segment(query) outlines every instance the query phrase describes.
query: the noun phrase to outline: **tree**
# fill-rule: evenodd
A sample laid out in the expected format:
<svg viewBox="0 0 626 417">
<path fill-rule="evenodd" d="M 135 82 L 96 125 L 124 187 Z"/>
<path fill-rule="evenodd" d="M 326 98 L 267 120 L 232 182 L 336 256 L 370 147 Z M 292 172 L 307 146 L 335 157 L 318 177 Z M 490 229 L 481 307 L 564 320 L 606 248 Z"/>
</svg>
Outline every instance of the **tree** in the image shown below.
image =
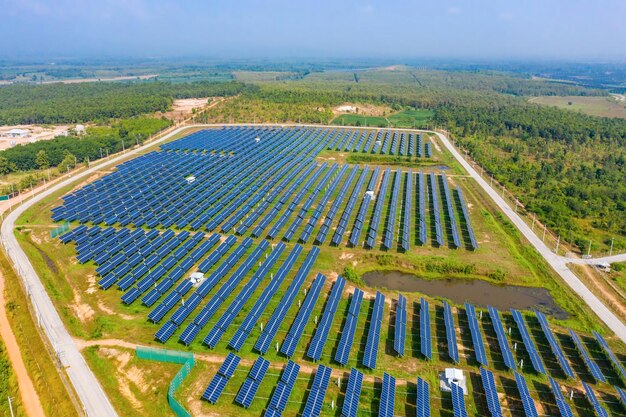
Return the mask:
<svg viewBox="0 0 626 417">
<path fill-rule="evenodd" d="M 37 166 L 41 169 L 45 169 L 49 168 L 50 164 L 49 158 L 48 155 L 45 150 L 42 149 L 37 152 L 35 161 Z"/>
<path fill-rule="evenodd" d="M 75 156 L 67 150 L 63 159 L 59 165 L 59 167 L 60 171 L 69 170 L 70 166 L 74 167 L 76 162 Z"/>
<path fill-rule="evenodd" d="M 0 156 L 0 175 L 5 175 L 12 171 L 14 167 L 13 167 L 11 163 L 6 157 Z"/>
</svg>

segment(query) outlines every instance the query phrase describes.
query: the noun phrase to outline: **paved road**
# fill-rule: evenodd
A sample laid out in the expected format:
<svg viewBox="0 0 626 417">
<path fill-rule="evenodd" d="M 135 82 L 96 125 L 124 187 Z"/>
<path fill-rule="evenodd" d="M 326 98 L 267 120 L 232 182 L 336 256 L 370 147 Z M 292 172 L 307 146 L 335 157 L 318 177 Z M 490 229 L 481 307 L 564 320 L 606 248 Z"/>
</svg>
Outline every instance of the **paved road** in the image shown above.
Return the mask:
<svg viewBox="0 0 626 417">
<path fill-rule="evenodd" d="M 503 212 L 539 252 L 567 284 L 570 288 L 576 292 L 599 317 L 620 339 L 626 343 L 626 326 L 591 292 L 567 266 L 572 259 L 556 255 L 541 240 L 522 219 L 507 203 L 479 174 L 460 154 L 444 134 L 436 133 L 442 142 L 469 174 L 494 201 Z M 584 261 L 599 262 L 598 258 Z"/>
<path fill-rule="evenodd" d="M 15 223 L 21 214 L 34 204 L 56 191 L 92 174 L 106 166 L 120 162 L 127 157 L 138 153 L 148 147 L 168 139 L 189 126 L 184 126 L 173 131 L 159 139 L 98 164 L 94 164 L 91 168 L 55 184 L 16 207 L 5 218 L 0 230 L 0 235 L 7 252 L 30 295 L 31 302 L 37 314 L 41 326 L 44 330 L 51 344 L 58 353 L 59 358 L 82 404 L 86 414 L 91 417 L 117 417 L 117 414 L 98 381 L 86 363 L 64 325 L 43 285 L 26 254 L 22 250 L 13 232 Z"/>
<path fill-rule="evenodd" d="M 574 258 L 562 257 L 565 262 L 576 264 L 584 264 L 595 265 L 603 263 L 626 262 L 626 253 L 619 254 L 610 256 L 599 257 L 595 257 L 587 259 L 579 258 Z"/>
</svg>

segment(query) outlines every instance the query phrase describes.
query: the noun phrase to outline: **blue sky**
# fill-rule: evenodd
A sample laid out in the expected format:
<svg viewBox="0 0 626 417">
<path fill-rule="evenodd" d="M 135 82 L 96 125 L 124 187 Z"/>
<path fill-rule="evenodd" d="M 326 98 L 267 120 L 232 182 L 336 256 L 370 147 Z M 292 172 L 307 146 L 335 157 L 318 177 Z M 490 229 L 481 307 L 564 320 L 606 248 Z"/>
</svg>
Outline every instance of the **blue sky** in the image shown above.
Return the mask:
<svg viewBox="0 0 626 417">
<path fill-rule="evenodd" d="M 159 0 L 0 0 L 0 59 L 16 56 L 124 56 L 161 57 L 190 55 L 233 58 L 286 57 L 382 57 L 595 59 L 626 61 L 626 0 L 516 0 L 418 1 L 242 0 L 202 1 L 188 0 L 171 1 Z"/>
</svg>

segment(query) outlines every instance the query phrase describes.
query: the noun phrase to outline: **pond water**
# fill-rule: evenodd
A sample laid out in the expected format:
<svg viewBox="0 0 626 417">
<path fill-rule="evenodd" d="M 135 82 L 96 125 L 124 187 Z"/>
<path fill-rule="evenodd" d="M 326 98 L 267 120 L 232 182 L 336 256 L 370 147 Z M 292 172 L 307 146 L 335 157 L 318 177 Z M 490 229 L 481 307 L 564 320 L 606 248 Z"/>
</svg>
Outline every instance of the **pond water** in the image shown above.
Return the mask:
<svg viewBox="0 0 626 417">
<path fill-rule="evenodd" d="M 433 297 L 444 297 L 457 304 L 470 303 L 480 307 L 486 307 L 490 305 L 500 310 L 507 310 L 511 308 L 526 310 L 537 309 L 558 319 L 567 319 L 570 315 L 557 305 L 547 289 L 543 288 L 517 286 L 511 285 L 496 285 L 485 281 L 477 280 L 450 279 L 428 280 L 420 278 L 415 275 L 398 271 L 374 271 L 363 274 L 362 279 L 368 286 L 377 287 L 406 292 L 418 292 Z"/>
</svg>

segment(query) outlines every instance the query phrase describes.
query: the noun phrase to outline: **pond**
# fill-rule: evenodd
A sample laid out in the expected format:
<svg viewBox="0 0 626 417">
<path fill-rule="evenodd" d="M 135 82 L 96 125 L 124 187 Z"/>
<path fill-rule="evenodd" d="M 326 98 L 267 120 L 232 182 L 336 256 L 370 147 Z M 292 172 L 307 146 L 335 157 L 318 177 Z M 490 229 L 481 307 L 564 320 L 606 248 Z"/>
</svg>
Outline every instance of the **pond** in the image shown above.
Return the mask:
<svg viewBox="0 0 626 417">
<path fill-rule="evenodd" d="M 526 310 L 537 309 L 558 319 L 567 319 L 570 315 L 557 305 L 547 289 L 542 288 L 507 285 L 497 285 L 480 280 L 446 279 L 432 280 L 422 279 L 415 275 L 398 271 L 374 271 L 363 274 L 362 279 L 367 285 L 373 287 L 378 287 L 405 292 L 417 292 L 425 294 L 431 297 L 444 297 L 457 304 L 470 303 L 480 307 L 486 307 L 490 305 L 500 310 L 507 310 L 511 308 Z"/>
</svg>

